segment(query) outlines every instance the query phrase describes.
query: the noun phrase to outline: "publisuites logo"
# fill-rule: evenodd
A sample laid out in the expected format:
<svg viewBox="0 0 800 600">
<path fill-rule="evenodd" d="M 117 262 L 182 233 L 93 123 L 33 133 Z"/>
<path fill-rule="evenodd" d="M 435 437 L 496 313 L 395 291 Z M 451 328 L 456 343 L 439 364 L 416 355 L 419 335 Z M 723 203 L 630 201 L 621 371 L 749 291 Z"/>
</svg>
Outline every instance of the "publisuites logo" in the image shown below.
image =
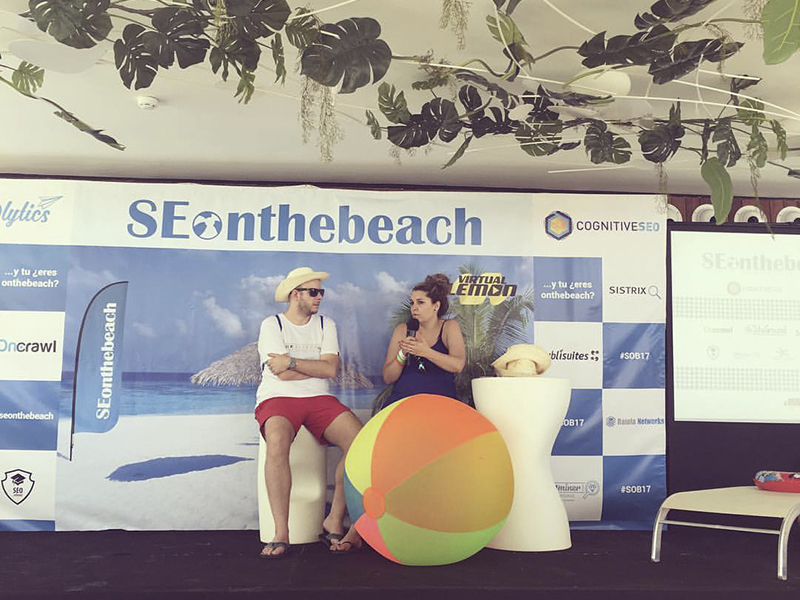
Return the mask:
<svg viewBox="0 0 800 600">
<path fill-rule="evenodd" d="M 2 488 L 5 494 L 14 504 L 19 505 L 27 499 L 31 493 L 35 484 L 32 473 L 21 469 L 16 469 L 5 472 L 2 482 Z"/>
</svg>

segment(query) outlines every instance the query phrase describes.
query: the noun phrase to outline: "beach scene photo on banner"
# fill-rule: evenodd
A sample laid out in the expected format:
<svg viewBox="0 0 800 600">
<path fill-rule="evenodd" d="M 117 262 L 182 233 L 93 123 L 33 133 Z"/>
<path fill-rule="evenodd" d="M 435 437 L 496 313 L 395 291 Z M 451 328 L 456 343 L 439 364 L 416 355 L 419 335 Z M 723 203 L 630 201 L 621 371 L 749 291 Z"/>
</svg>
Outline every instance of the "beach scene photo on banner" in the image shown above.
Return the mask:
<svg viewBox="0 0 800 600">
<path fill-rule="evenodd" d="M 285 311 L 286 305 L 274 302 L 275 287 L 291 269 L 307 265 L 330 273 L 320 313 L 337 323 L 341 356 L 340 374 L 330 389 L 365 422 L 369 418 L 374 399 L 384 387 L 380 373 L 393 322 L 413 286 L 431 272 L 445 272 L 454 282 L 470 259 L 456 256 L 296 253 L 90 247 L 70 247 L 66 286 L 66 315 L 58 440 L 56 529 L 253 529 L 258 527 L 256 504 L 258 433 L 253 413 L 260 374 L 256 343 L 262 319 Z M 124 320 L 124 342 L 114 355 L 122 364 L 120 387 L 114 394 L 118 421 L 106 433 L 71 432 L 76 358 L 83 350 L 78 344 L 87 306 L 100 289 L 120 281 L 128 281 Z M 521 292 L 533 287 L 532 257 L 482 257 L 475 259 L 472 269 L 501 274 Z M 75 397 L 76 402 L 96 403 L 96 398 Z M 527 335 L 532 342 L 532 322 Z"/>
</svg>

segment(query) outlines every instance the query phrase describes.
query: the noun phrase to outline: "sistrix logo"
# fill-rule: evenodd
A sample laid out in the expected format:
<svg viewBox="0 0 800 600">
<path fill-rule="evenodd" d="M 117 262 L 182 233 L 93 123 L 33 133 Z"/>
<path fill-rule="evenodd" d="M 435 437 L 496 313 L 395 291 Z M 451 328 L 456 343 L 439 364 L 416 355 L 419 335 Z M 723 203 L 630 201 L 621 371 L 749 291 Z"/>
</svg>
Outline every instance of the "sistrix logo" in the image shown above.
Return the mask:
<svg viewBox="0 0 800 600">
<path fill-rule="evenodd" d="M 573 230 L 572 218 L 567 214 L 561 211 L 554 211 L 545 218 L 545 230 L 547 234 L 557 240 L 562 240 L 571 234 Z"/>
<path fill-rule="evenodd" d="M 21 469 L 16 469 L 6 472 L 2 482 L 2 488 L 7 497 L 15 504 L 19 505 L 28 498 L 32 491 L 35 483 L 32 476 L 32 473 Z"/>
</svg>

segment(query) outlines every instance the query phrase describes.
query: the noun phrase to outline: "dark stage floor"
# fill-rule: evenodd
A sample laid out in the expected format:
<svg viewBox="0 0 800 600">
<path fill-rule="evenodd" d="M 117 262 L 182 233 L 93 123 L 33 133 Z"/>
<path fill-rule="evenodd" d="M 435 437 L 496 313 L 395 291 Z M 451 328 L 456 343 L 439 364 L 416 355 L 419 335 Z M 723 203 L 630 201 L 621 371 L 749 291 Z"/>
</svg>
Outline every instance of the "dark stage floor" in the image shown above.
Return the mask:
<svg viewBox="0 0 800 600">
<path fill-rule="evenodd" d="M 321 544 L 294 546 L 291 556 L 276 562 L 258 558 L 261 546 L 254 531 L 214 532 L 121 532 L 0 533 L 0 598 L 135 598 L 198 599 L 228 597 L 323 598 L 407 598 L 412 600 L 452 598 L 685 598 L 800 598 L 800 532 L 795 525 L 790 542 L 788 582 L 776 579 L 776 537 L 759 534 L 676 528 L 664 532 L 661 564 L 649 562 L 650 532 L 640 531 L 573 531 L 573 548 L 557 553 L 518 553 L 486 549 L 462 563 L 438 567 L 403 567 L 390 562 L 368 548 L 349 556 L 330 556 Z"/>
</svg>

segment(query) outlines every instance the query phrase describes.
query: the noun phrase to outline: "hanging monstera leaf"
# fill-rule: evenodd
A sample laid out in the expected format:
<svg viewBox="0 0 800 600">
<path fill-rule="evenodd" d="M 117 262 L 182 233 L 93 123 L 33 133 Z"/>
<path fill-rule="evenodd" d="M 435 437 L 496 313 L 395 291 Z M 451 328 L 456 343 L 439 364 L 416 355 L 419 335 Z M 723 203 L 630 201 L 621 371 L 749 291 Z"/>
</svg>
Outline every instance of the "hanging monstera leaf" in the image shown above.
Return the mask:
<svg viewBox="0 0 800 600">
<path fill-rule="evenodd" d="M 589 125 L 584 140 L 584 146 L 590 157 L 591 163 L 598 164 L 605 162 L 610 162 L 616 164 L 622 164 L 628 162 L 631 157 L 630 144 L 623 138 L 615 135 L 607 129 L 606 122 L 594 120 Z"/>
<path fill-rule="evenodd" d="M 685 134 L 685 130 L 681 123 L 680 105 L 673 105 L 670 109 L 669 119 L 667 123 L 657 125 L 651 129 L 642 131 L 637 138 L 639 142 L 643 156 L 648 161 L 659 164 L 667 161 L 677 152 L 681 145 L 681 140 Z"/>
<path fill-rule="evenodd" d="M 727 117 L 719 120 L 713 129 L 712 141 L 717 142 L 716 151 L 717 157 L 722 165 L 728 167 L 735 166 L 742 154 L 732 126 L 732 117 Z"/>
<path fill-rule="evenodd" d="M 387 136 L 392 143 L 402 148 L 407 149 L 426 145 L 438 135 L 443 142 L 450 142 L 456 137 L 463 127 L 453 101 L 437 98 L 423 105 L 421 114 L 413 115 L 405 122 L 399 125 L 389 126 L 387 130 Z"/>
<path fill-rule="evenodd" d="M 145 28 L 138 24 L 129 24 L 124 28 L 122 39 L 118 39 L 114 44 L 115 65 L 119 72 L 124 85 L 129 89 L 133 83 L 135 89 L 146 88 L 151 84 L 157 72 L 158 62 L 153 53 L 146 47 L 144 39 Z"/>
<path fill-rule="evenodd" d="M 225 0 L 225 9 L 227 16 L 232 18 L 235 27 L 241 36 L 254 40 L 271 36 L 283 28 L 291 14 L 291 10 L 286 0 Z"/>
<path fill-rule="evenodd" d="M 160 67 L 169 68 L 173 64 L 176 56 L 181 69 L 203 62 L 210 44 L 208 40 L 202 37 L 207 23 L 199 14 L 191 10 L 174 7 L 155 9 L 152 19 L 152 24 L 156 31 L 143 34 L 143 42 L 148 51 L 155 56 Z"/>
<path fill-rule="evenodd" d="M 652 62 L 648 71 L 652 75 L 654 84 L 663 84 L 687 75 L 697 69 L 701 61 L 720 62 L 736 54 L 743 45 L 739 42 L 730 42 L 720 39 L 703 39 L 692 41 L 683 42 L 675 46 L 671 54 L 661 55 Z"/>
<path fill-rule="evenodd" d="M 261 53 L 259 45 L 254 41 L 244 37 L 227 37 L 220 41 L 218 45 L 212 49 L 208 59 L 215 74 L 222 68 L 222 79 L 226 81 L 229 73 L 229 68 L 232 64 L 238 72 L 248 71 L 254 72 L 258 65 Z"/>
<path fill-rule="evenodd" d="M 509 134 L 515 132 L 520 125 L 519 121 L 511 118 L 508 111 L 492 106 L 486 110 L 480 118 L 472 120 L 470 126 L 475 137 L 479 138 L 489 134 L 495 135 L 502 134 Z"/>
<path fill-rule="evenodd" d="M 479 87 L 484 89 L 499 100 L 504 107 L 510 110 L 519 104 L 519 99 L 516 95 L 509 93 L 506 89 L 495 83 L 491 82 L 484 77 L 470 71 L 455 71 L 455 77 L 460 80 L 470 82 Z"/>
<path fill-rule="evenodd" d="M 635 34 L 631 36 L 621 35 L 615 36 L 605 42 L 605 32 L 600 32 L 580 46 L 578 54 L 586 58 L 581 63 L 588 68 L 593 68 L 603 65 L 643 65 L 650 64 L 658 57 L 669 53 L 677 37 L 664 24 L 659 24 L 648 31 Z"/>
<path fill-rule="evenodd" d="M 435 136 L 437 132 L 436 124 L 429 121 L 421 114 L 413 114 L 406 123 L 387 127 L 387 136 L 391 143 L 404 149 L 408 149 L 427 145 Z"/>
<path fill-rule="evenodd" d="M 634 22 L 637 29 L 644 30 L 648 29 L 657 24 L 667 22 L 676 22 L 695 14 L 716 0 L 659 0 L 651 6 L 650 11 L 636 16 Z"/>
<path fill-rule="evenodd" d="M 326 87 L 336 87 L 341 80 L 341 93 L 350 93 L 361 87 L 380 81 L 387 71 L 391 61 L 391 51 L 388 45 L 379 38 L 381 31 L 380 23 L 371 18 L 350 18 L 334 24 L 324 24 L 320 29 L 320 34 L 317 40 L 303 50 L 301 58 L 301 73 Z"/>
<path fill-rule="evenodd" d="M 40 30 L 51 35 L 59 42 L 74 48 L 82 49 L 95 46 L 97 42 L 106 38 L 112 28 L 112 22 L 107 12 L 111 0 L 29 0 L 28 4 L 31 14 Z"/>
<path fill-rule="evenodd" d="M 535 121 L 530 123 L 521 123 L 515 132 L 515 138 L 520 144 L 521 149 L 531 156 L 539 157 L 553 154 L 558 151 L 561 140 L 562 125 L 561 122 L 557 121 L 540 123 Z"/>
</svg>

